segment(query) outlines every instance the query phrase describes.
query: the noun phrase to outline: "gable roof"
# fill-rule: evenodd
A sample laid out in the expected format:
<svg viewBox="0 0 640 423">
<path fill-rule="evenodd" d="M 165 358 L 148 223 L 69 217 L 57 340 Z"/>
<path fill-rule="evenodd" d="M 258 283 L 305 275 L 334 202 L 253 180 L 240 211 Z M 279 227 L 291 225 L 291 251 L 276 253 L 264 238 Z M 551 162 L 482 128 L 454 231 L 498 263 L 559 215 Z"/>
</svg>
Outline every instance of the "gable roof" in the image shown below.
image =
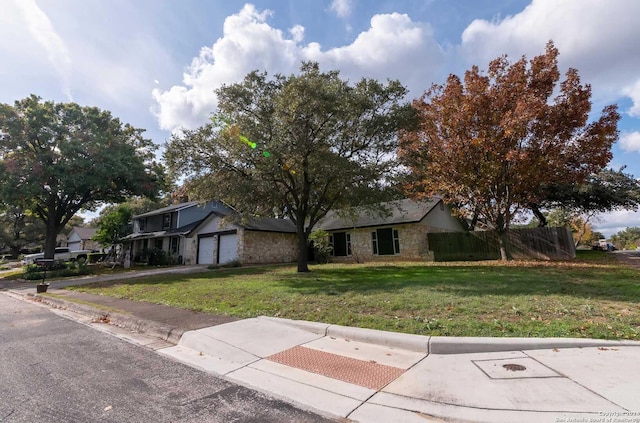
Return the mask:
<svg viewBox="0 0 640 423">
<path fill-rule="evenodd" d="M 171 212 L 178 211 L 198 205 L 200 203 L 197 201 L 189 201 L 191 202 L 186 202 L 172 205 L 157 209 L 138 215 L 131 217 L 134 219 L 152 216 Z"/>
<path fill-rule="evenodd" d="M 335 211 L 330 212 L 318 223 L 317 227 L 328 231 L 342 229 L 360 228 L 412 223 L 416 223 L 420 221 L 436 207 L 443 199 L 433 196 L 429 200 L 421 201 L 416 201 L 409 199 L 399 200 L 380 204 L 383 208 L 382 213 L 375 210 L 368 210 L 364 208 L 359 208 L 355 209 L 356 215 L 355 219 L 348 217 L 342 217 Z M 383 210 L 387 210 L 386 214 Z"/>
<path fill-rule="evenodd" d="M 242 219 L 237 216 L 233 216 L 229 223 L 249 230 L 269 232 L 290 233 L 296 233 L 296 229 L 295 225 L 291 220 L 287 219 L 260 217 L 253 216 Z M 209 218 L 213 215 L 223 218 L 228 217 L 230 213 L 226 213 L 218 211 L 213 211 L 203 219 L 195 223 L 189 232 L 192 232 L 196 230 L 198 226 L 209 220 Z"/>
<path fill-rule="evenodd" d="M 97 232 L 97 228 L 87 227 L 72 227 L 72 229 L 69 233 L 69 235 L 73 232 L 74 232 L 78 235 L 81 240 L 88 240 L 92 238 L 95 234 Z"/>
</svg>

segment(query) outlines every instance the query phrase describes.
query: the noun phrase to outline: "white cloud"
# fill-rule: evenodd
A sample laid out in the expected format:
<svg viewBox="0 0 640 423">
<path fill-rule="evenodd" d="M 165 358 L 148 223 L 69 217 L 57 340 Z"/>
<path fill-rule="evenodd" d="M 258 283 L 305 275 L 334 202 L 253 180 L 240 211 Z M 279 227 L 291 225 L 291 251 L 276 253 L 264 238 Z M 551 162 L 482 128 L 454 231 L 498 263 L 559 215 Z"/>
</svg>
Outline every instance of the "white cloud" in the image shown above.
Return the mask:
<svg viewBox="0 0 640 423">
<path fill-rule="evenodd" d="M 35 40 L 46 52 L 48 59 L 56 70 L 61 80 L 63 92 L 70 102 L 72 98 L 69 82 L 72 62 L 69 52 L 65 43 L 56 31 L 52 23 L 43 10 L 38 7 L 34 0 L 16 0 L 15 4 L 19 9 L 26 23 L 27 28 L 29 32 Z"/>
<path fill-rule="evenodd" d="M 598 216 L 597 223 L 594 223 L 595 230 L 603 233 L 608 238 L 612 235 L 629 227 L 640 227 L 640 211 L 621 210 Z"/>
<path fill-rule="evenodd" d="M 626 132 L 621 134 L 619 141 L 620 146 L 623 151 L 632 152 L 640 152 L 640 131 L 635 131 L 633 132 Z"/>
<path fill-rule="evenodd" d="M 305 29 L 303 26 L 299 25 L 294 25 L 296 26 L 292 27 L 289 31 L 292 36 L 294 41 L 297 43 L 301 42 L 304 38 L 304 33 Z"/>
<path fill-rule="evenodd" d="M 637 79 L 633 85 L 628 86 L 624 88 L 622 92 L 629 97 L 632 101 L 632 106 L 629 110 L 628 113 L 632 116 L 636 117 L 640 117 L 640 79 Z"/>
<path fill-rule="evenodd" d="M 155 110 L 161 129 L 173 130 L 181 127 L 194 128 L 204 123 L 217 106 L 217 102 L 214 91 L 224 84 L 238 82 L 250 71 L 257 69 L 283 73 L 291 72 L 298 65 L 299 59 L 298 47 L 295 41 L 284 38 L 282 31 L 271 27 L 265 21 L 273 13 L 267 10 L 260 13 L 253 5 L 246 4 L 240 12 L 226 18 L 223 28 L 223 36 L 215 42 L 212 47 L 204 47 L 183 74 L 183 85 L 174 86 L 166 91 L 154 89 L 152 95 L 158 106 Z"/>
<path fill-rule="evenodd" d="M 523 53 L 530 57 L 543 53 L 546 42 L 551 38 L 560 52 L 560 65 L 562 69 L 573 67 L 578 69 L 584 82 L 592 83 L 594 98 L 597 102 L 611 102 L 623 94 L 623 87 L 632 86 L 637 80 L 637 71 L 640 67 L 640 27 L 637 23 L 637 18 L 640 14 L 640 1 L 612 0 L 604 2 L 600 0 L 534 0 L 521 12 L 498 21 L 474 20 L 462 34 L 461 54 L 470 62 L 485 68 L 489 60 L 503 54 L 518 59 Z M 637 90 L 636 92 L 634 111 L 639 109 Z"/>
<path fill-rule="evenodd" d="M 352 11 L 353 4 L 353 0 L 333 0 L 331 4 L 330 9 L 335 12 L 337 16 L 341 18 L 345 18 L 349 17 Z"/>
<path fill-rule="evenodd" d="M 150 93 L 154 86 L 153 79 L 166 80 L 170 72 L 176 69 L 165 45 L 159 40 L 152 24 L 143 19 L 145 10 L 134 6 L 128 7 L 123 17 L 121 10 L 102 2 L 84 2 L 80 4 L 40 2 L 36 5 L 35 0 L 0 0 L 2 11 L 0 15 L 0 56 L 2 60 L 2 73 L 16 77 L 5 78 L 0 95 L 3 101 L 11 101 L 35 93 L 48 100 L 61 101 L 72 101 L 109 110 L 127 122 L 152 130 L 157 125 L 154 117 L 147 110 L 154 103 Z"/>
<path fill-rule="evenodd" d="M 289 31 L 293 39 L 287 39 L 281 30 L 271 27 L 267 22 L 270 11 L 259 12 L 253 5 L 245 5 L 241 11 L 226 18 L 223 35 L 210 47 L 204 47 L 183 74 L 183 83 L 167 90 L 153 89 L 153 97 L 157 104 L 155 112 L 162 129 L 173 130 L 181 127 L 194 128 L 204 123 L 216 107 L 217 102 L 214 91 L 223 84 L 238 82 L 249 72 L 256 69 L 265 70 L 270 74 L 279 73 L 287 74 L 296 72 L 302 60 L 317 60 L 324 69 L 339 69 L 344 77 L 353 81 L 366 76 L 384 81 L 389 78 L 398 79 L 413 90 L 412 95 L 418 96 L 433 79 L 444 59 L 441 49 L 434 40 L 431 28 L 427 25 L 414 22 L 406 15 L 397 14 L 377 15 L 372 18 L 370 28 L 358 35 L 352 44 L 323 51 L 319 43 L 300 44 L 303 27 L 295 26 Z"/>
<path fill-rule="evenodd" d="M 426 24 L 413 22 L 407 14 L 391 13 L 393 14 L 376 15 L 371 18 L 371 25 L 369 29 L 359 34 L 352 44 L 322 52 L 318 43 L 310 43 L 304 50 L 305 58 L 317 61 L 330 67 L 339 69 L 352 80 L 364 76 L 384 80 L 391 78 L 398 79 L 410 89 L 413 96 L 419 96 L 423 90 L 429 86 L 439 72 L 444 61 L 444 54 L 434 39 L 431 27 Z"/>
</svg>

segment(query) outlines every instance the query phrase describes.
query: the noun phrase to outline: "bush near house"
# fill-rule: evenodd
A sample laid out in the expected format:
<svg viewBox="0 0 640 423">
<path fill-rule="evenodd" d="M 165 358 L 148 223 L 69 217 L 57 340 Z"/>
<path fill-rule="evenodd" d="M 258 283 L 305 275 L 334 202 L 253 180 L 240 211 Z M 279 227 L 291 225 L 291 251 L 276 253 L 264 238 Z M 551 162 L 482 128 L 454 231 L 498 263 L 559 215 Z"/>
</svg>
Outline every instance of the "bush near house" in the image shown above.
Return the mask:
<svg viewBox="0 0 640 423">
<path fill-rule="evenodd" d="M 52 278 L 69 277 L 92 274 L 91 270 L 86 263 L 56 261 L 51 265 L 46 268 L 42 266 L 34 264 L 28 265 L 24 267 L 24 272 L 21 279 L 30 280 L 42 280 L 45 275 L 45 269 L 46 271 L 46 279 Z"/>
<path fill-rule="evenodd" d="M 134 262 L 139 263 L 144 263 L 150 266 L 168 266 L 180 264 L 178 258 L 161 249 L 157 248 L 149 248 L 141 251 L 134 257 Z"/>
</svg>

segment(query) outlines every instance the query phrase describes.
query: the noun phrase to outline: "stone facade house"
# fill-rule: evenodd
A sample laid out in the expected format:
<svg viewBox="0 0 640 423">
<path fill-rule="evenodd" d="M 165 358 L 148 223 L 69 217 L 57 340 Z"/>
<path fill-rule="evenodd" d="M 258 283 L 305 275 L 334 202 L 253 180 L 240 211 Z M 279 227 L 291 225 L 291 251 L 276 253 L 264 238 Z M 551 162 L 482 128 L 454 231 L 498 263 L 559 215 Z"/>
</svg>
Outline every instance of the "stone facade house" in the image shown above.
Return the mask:
<svg viewBox="0 0 640 423">
<path fill-rule="evenodd" d="M 223 264 L 236 261 L 246 264 L 287 263 L 297 261 L 297 238 L 295 226 L 289 219 L 261 218 L 254 217 L 246 218 L 239 217 L 233 209 L 218 201 L 212 201 L 205 204 L 194 202 L 180 203 L 133 217 L 133 233 L 123 239 L 133 258 L 147 249 L 154 248 L 164 250 L 178 262 L 186 264 Z M 440 198 L 434 197 L 428 201 L 418 202 L 407 199 L 380 205 L 386 213 L 355 211 L 350 219 L 331 212 L 316 226 L 329 232 L 330 242 L 333 248 L 332 257 L 333 261 L 433 260 L 433 253 L 429 251 L 427 237 L 428 232 L 463 231 L 463 227 Z"/>
<path fill-rule="evenodd" d="M 213 212 L 196 226 L 187 238 L 185 254 L 193 264 L 222 264 L 236 260 L 243 264 L 283 263 L 297 261 L 297 249 L 295 225 L 289 219 L 261 218 L 254 217 L 242 219 L 234 215 L 226 215 L 222 213 Z"/>
<path fill-rule="evenodd" d="M 122 239 L 134 258 L 145 250 L 153 248 L 164 250 L 178 262 L 186 264 L 222 264 L 237 261 L 243 264 L 276 263 L 295 261 L 297 257 L 295 227 L 291 221 L 286 219 L 256 218 L 240 219 L 233 209 L 218 201 L 213 201 L 203 204 L 194 201 L 169 206 L 133 217 L 133 233 Z"/>
<path fill-rule="evenodd" d="M 354 217 L 343 217 L 331 211 L 316 227 L 329 232 L 329 242 L 332 247 L 332 261 L 413 261 L 433 261 L 433 252 L 429 251 L 427 232 L 438 232 L 463 231 L 461 222 L 453 216 L 449 207 L 438 197 L 433 197 L 427 201 L 418 202 L 406 199 L 383 204 L 380 211 L 357 211 L 351 214 Z"/>
</svg>

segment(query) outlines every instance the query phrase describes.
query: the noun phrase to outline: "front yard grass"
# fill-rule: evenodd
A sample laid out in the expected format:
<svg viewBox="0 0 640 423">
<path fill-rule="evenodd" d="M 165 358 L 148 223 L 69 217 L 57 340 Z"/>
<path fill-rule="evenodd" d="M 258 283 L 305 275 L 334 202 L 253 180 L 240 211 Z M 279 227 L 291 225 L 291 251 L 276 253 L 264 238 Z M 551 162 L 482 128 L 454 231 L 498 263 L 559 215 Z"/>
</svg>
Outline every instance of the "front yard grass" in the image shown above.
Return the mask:
<svg viewBox="0 0 640 423">
<path fill-rule="evenodd" d="M 466 336 L 573 337 L 640 340 L 640 270 L 622 265 L 609 254 L 600 252 L 580 252 L 578 260 L 565 262 L 508 262 L 402 263 L 333 264 L 313 266 L 310 274 L 298 274 L 292 266 L 254 267 L 215 271 L 194 275 L 169 275 L 71 288 L 76 290 L 168 305 L 202 312 L 222 314 L 244 318 L 263 315 L 426 335 Z"/>
</svg>

